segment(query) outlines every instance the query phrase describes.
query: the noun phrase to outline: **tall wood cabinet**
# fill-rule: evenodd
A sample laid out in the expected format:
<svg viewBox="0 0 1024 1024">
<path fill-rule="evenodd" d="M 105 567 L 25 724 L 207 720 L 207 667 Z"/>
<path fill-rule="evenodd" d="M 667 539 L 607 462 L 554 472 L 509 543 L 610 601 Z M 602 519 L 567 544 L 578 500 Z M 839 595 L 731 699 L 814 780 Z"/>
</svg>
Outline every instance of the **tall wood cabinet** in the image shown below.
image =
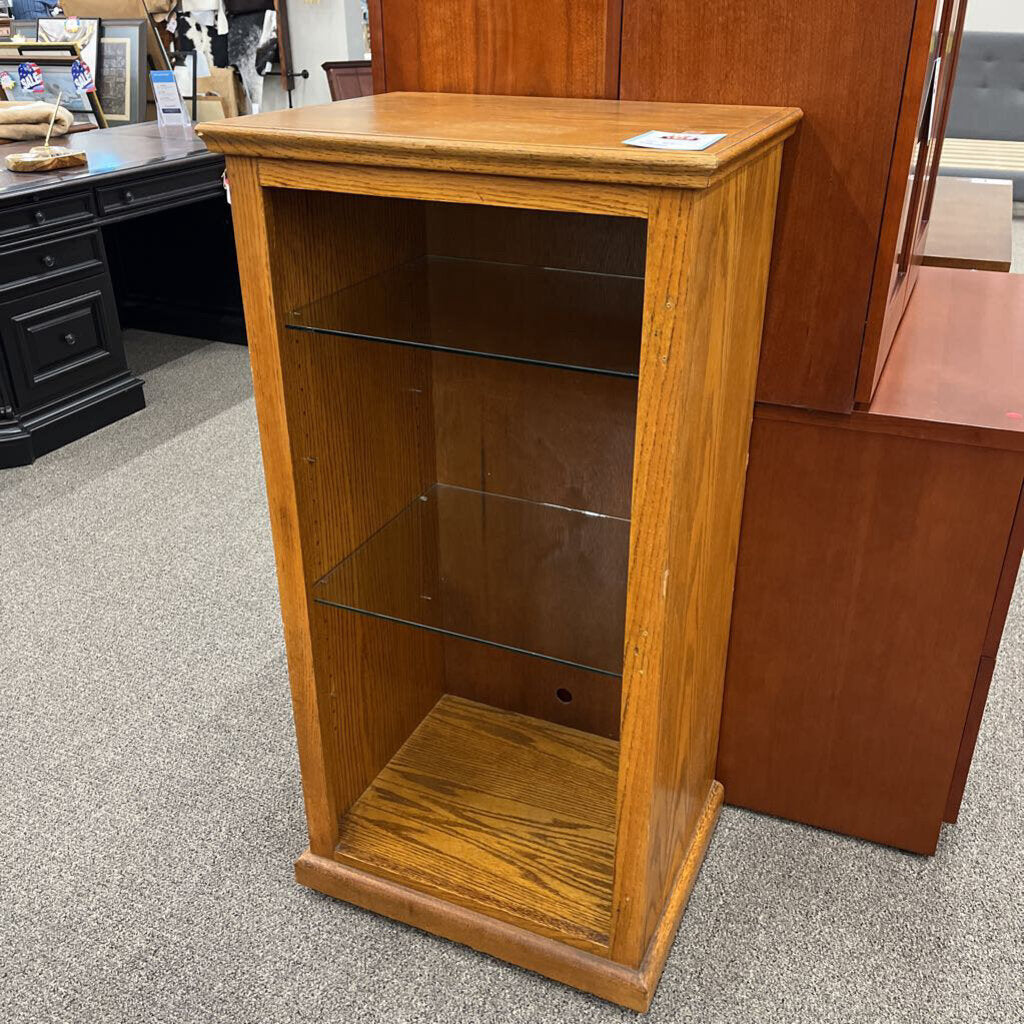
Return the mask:
<svg viewBox="0 0 1024 1024">
<path fill-rule="evenodd" d="M 641 1010 L 653 994 L 722 803 L 715 770 L 738 534 L 782 148 L 801 115 L 793 108 L 621 104 L 615 101 L 395 93 L 199 126 L 209 146 L 227 155 L 310 840 L 295 869 L 300 882 Z M 662 121 L 725 135 L 705 152 L 665 152 L 624 146 L 623 141 Z"/>
<path fill-rule="evenodd" d="M 429 77 L 430 87 L 541 94 L 587 90 L 628 100 L 794 104 L 806 115 L 785 149 L 743 517 L 719 765 L 728 801 L 924 853 L 934 849 L 943 819 L 956 820 L 1021 547 L 1013 416 L 1024 406 L 1023 375 L 999 343 L 1007 330 L 984 310 L 1018 307 L 1014 281 L 1005 275 L 935 274 L 920 268 L 967 0 L 728 0 L 715 4 L 666 0 L 616 0 L 558 5 L 554 12 L 491 0 L 373 0 L 387 88 Z M 891 397 L 916 385 L 916 399 L 891 416 Z M 482 30 L 438 31 L 439 17 Z M 977 423 L 977 398 L 990 394 L 988 413 Z"/>
</svg>

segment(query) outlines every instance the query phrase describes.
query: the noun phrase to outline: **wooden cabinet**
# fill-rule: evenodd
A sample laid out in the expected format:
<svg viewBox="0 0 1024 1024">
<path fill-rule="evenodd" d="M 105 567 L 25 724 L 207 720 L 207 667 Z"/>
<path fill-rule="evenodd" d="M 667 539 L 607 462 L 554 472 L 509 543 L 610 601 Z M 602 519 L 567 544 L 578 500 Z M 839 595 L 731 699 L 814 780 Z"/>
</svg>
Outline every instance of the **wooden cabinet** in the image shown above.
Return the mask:
<svg viewBox="0 0 1024 1024">
<path fill-rule="evenodd" d="M 208 145 L 227 154 L 310 838 L 296 871 L 303 883 L 640 1010 L 649 1004 L 718 813 L 723 793 L 714 776 L 737 541 L 782 146 L 800 118 L 797 110 L 421 94 L 392 94 L 199 126 Z M 726 133 L 705 153 L 658 152 L 621 146 L 650 124 L 681 122 Z"/>
<path fill-rule="evenodd" d="M 562 0 L 556 4 L 540 0 L 432 0 L 370 0 L 375 91 L 430 91 L 547 96 L 613 98 L 618 95 L 621 0 Z"/>
<path fill-rule="evenodd" d="M 1024 277 L 925 267 L 870 409 L 842 418 L 763 405 L 756 415 L 740 548 L 718 772 L 733 803 L 923 853 L 933 853 L 943 820 L 955 822 L 1024 541 L 1020 504 L 1024 472 L 1024 366 L 1012 326 L 1024 316 Z"/>
</svg>

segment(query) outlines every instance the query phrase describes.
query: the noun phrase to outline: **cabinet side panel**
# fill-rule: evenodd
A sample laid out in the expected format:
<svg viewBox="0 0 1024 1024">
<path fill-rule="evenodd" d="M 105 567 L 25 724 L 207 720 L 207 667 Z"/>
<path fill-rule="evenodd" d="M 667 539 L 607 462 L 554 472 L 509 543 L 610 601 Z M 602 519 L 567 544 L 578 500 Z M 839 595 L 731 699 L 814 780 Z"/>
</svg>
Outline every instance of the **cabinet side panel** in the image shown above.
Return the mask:
<svg viewBox="0 0 1024 1024">
<path fill-rule="evenodd" d="M 554 4 L 540 0 L 435 0 L 377 0 L 380 47 L 387 89 L 394 91 L 448 92 L 603 98 L 616 98 L 618 90 L 619 50 L 622 0 L 566 0 Z"/>
<path fill-rule="evenodd" d="M 916 4 L 915 0 L 875 0 L 853 4 L 836 0 L 732 0 L 728 4 L 680 3 L 675 0 L 625 0 L 620 98 L 630 100 L 795 105 L 806 115 L 795 136 L 786 144 L 757 396 L 760 401 L 847 412 L 852 406 L 875 256 Z"/>
<path fill-rule="evenodd" d="M 619 830 L 613 910 L 612 955 L 621 962 L 638 966 L 656 928 L 713 783 L 740 516 L 781 155 L 779 147 L 707 193 L 689 195 L 665 191 L 654 201 L 649 229 L 644 343 L 641 357 L 627 617 L 619 794 Z"/>
<path fill-rule="evenodd" d="M 420 413 L 396 408 L 403 399 L 385 390 L 372 395 L 373 386 L 414 373 L 429 381 L 429 360 L 419 365 L 398 351 L 367 363 L 361 380 L 354 347 L 336 339 L 286 330 L 284 323 L 287 310 L 423 252 L 422 210 L 414 204 L 260 188 L 255 162 L 230 158 L 229 165 L 235 229 L 277 566 L 311 848 L 325 856 L 333 851 L 340 813 L 357 797 L 439 695 L 443 663 L 440 642 L 334 610 L 330 615 L 311 601 L 310 585 L 425 487 L 433 476 L 433 442 L 429 400 Z"/>
<path fill-rule="evenodd" d="M 935 849 L 1021 486 L 1020 453 L 759 417 L 754 425 L 730 645 L 718 770 L 730 803 L 925 854 Z"/>
</svg>

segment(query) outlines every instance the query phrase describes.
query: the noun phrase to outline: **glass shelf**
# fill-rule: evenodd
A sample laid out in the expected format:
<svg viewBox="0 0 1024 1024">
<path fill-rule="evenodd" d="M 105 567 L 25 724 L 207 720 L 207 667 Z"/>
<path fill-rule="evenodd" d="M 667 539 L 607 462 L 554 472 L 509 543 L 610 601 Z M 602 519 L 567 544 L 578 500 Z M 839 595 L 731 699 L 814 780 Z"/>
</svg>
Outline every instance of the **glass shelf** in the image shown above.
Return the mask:
<svg viewBox="0 0 1024 1024">
<path fill-rule="evenodd" d="M 638 378 L 644 282 L 639 278 L 443 257 L 427 256 L 387 271 L 289 313 L 288 328 L 631 378 Z"/>
<path fill-rule="evenodd" d="M 404 509 L 315 585 L 313 595 L 317 602 L 613 676 L 622 674 L 629 536 L 629 520 L 444 485 L 435 485 Z"/>
</svg>

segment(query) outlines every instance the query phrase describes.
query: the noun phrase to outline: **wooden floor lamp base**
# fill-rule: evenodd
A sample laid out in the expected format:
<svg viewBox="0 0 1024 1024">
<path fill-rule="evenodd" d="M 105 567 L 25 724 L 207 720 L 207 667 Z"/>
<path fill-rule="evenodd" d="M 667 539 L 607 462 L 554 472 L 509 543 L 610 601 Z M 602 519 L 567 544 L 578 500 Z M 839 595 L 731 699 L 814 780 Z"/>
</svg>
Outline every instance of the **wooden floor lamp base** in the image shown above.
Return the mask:
<svg viewBox="0 0 1024 1024">
<path fill-rule="evenodd" d="M 713 781 L 688 852 L 675 880 L 640 968 L 628 967 L 516 926 L 307 851 L 295 862 L 296 881 L 317 891 L 465 945 L 643 1013 L 649 1007 L 721 809 L 724 791 L 720 783 Z"/>
</svg>

